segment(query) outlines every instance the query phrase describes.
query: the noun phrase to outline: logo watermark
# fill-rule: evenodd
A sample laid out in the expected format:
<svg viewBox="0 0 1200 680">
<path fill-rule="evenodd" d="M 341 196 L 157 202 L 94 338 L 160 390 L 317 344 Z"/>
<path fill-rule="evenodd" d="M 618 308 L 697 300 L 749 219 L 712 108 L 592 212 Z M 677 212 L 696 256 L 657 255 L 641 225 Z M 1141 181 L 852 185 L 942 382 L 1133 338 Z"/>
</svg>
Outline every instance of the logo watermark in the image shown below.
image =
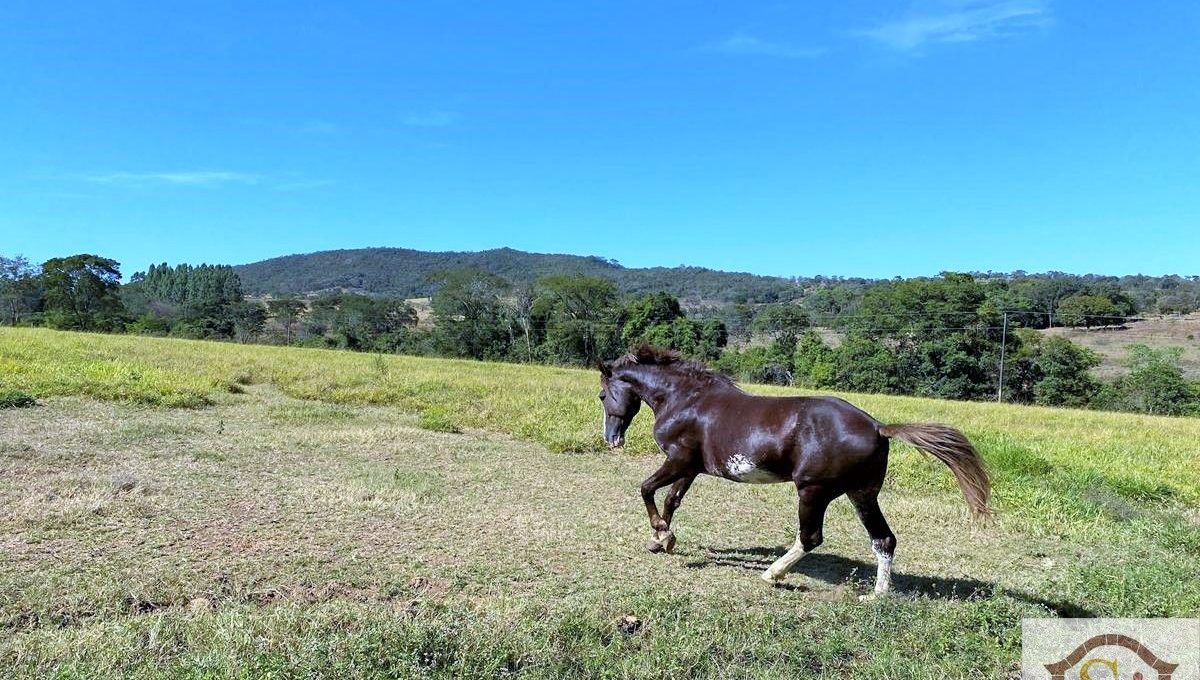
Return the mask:
<svg viewBox="0 0 1200 680">
<path fill-rule="evenodd" d="M 1200 619 L 1023 619 L 1022 624 L 1022 680 L 1200 680 Z"/>
</svg>

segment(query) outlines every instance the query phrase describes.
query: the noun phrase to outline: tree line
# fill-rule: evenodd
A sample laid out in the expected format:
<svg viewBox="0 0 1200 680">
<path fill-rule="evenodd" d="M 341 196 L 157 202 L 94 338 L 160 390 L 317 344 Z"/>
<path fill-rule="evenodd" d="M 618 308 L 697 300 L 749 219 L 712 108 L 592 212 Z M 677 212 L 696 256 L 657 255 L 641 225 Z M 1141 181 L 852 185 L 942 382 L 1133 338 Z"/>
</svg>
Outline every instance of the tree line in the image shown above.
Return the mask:
<svg viewBox="0 0 1200 680">
<path fill-rule="evenodd" d="M 518 283 L 477 268 L 450 269 L 431 275 L 430 318 L 423 322 L 407 299 L 338 292 L 257 300 L 245 297 L 237 271 L 225 265 L 154 265 L 122 284 L 118 262 L 94 254 L 51 259 L 36 267 L 22 257 L 0 258 L 0 320 L 9 325 L 41 325 L 59 329 L 131 333 L 564 365 L 591 365 L 641 341 L 669 347 L 744 381 L 854 391 L 975 400 L 1001 398 L 1008 402 L 1173 414 L 1200 413 L 1200 385 L 1186 380 L 1180 367 L 1182 348 L 1129 347 L 1125 375 L 1105 383 L 1092 376 L 1101 359 L 1091 350 L 1039 331 L 1051 325 L 1112 326 L 1135 314 L 1147 298 L 1119 287 L 1115 279 L 992 277 L 947 272 L 937 277 L 875 282 L 831 280 L 807 288 L 797 301 L 727 304 L 687 309 L 669 292 L 622 294 L 614 282 L 595 276 L 553 274 Z M 1191 288 L 1181 284 L 1173 295 L 1186 299 Z"/>
</svg>

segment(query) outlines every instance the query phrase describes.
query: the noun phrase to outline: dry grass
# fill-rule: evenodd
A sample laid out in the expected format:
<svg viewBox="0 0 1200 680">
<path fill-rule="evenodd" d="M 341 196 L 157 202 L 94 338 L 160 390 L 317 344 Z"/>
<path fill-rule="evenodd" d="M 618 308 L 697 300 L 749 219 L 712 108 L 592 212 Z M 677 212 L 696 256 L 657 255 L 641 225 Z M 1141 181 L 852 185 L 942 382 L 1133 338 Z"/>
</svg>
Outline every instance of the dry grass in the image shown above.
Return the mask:
<svg viewBox="0 0 1200 680">
<path fill-rule="evenodd" d="M 1127 347 L 1132 344 L 1144 344 L 1154 348 L 1181 347 L 1185 350 L 1180 362 L 1186 376 L 1192 380 L 1200 379 L 1200 314 L 1145 318 L 1144 320 L 1131 322 L 1120 327 L 1106 327 L 1093 329 L 1071 328 L 1057 328 L 1046 330 L 1045 334 L 1064 336 L 1073 342 L 1092 349 L 1100 355 L 1102 362 L 1095 370 L 1096 375 L 1106 379 L 1122 375 L 1128 371 L 1122 364 L 1127 355 Z"/>
</svg>

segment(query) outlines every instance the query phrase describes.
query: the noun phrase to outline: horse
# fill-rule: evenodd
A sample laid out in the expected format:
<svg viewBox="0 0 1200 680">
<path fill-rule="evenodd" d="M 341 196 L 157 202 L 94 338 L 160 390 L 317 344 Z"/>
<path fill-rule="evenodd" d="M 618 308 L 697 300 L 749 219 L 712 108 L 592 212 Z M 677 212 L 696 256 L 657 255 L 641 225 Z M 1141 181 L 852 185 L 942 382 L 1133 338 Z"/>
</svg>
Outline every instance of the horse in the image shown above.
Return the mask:
<svg viewBox="0 0 1200 680">
<path fill-rule="evenodd" d="M 798 497 L 797 533 L 793 545 L 760 575 L 768 584 L 782 583 L 792 566 L 823 543 L 823 521 L 828 503 L 844 494 L 848 496 L 868 534 L 878 564 L 873 597 L 888 593 L 897 541 L 876 500 L 886 475 L 890 439 L 906 442 L 940 460 L 952 470 L 974 519 L 988 517 L 991 486 L 984 462 L 966 436 L 950 426 L 931 423 L 885 425 L 843 399 L 832 397 L 766 397 L 747 394 L 730 379 L 674 352 L 643 343 L 616 360 L 599 363 L 605 439 L 611 448 L 622 447 L 630 424 L 644 402 L 655 413 L 653 435 L 667 460 L 639 486 L 653 534 L 646 548 L 653 553 L 672 552 L 676 541 L 670 522 L 697 475 L 704 474 L 744 483 L 794 483 Z M 670 484 L 661 515 L 654 498 L 657 490 Z"/>
</svg>

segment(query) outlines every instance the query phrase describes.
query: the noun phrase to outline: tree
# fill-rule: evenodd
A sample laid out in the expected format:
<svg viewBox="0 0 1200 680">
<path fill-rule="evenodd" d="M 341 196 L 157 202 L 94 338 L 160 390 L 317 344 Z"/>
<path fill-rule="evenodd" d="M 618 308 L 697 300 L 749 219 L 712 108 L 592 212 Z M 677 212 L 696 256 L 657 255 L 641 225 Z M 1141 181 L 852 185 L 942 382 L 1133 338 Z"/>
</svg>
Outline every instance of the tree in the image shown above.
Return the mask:
<svg viewBox="0 0 1200 680">
<path fill-rule="evenodd" d="M 533 311 L 536 300 L 536 285 L 525 283 L 514 287 L 512 308 L 514 317 L 524 337 L 524 361 L 532 363 L 534 354 L 533 347 L 535 333 Z"/>
<path fill-rule="evenodd" d="M 435 321 L 437 347 L 445 354 L 478 359 L 501 359 L 509 355 L 515 336 L 515 324 L 512 311 L 502 297 L 511 290 L 511 285 L 505 279 L 477 269 L 458 269 L 440 273 L 435 279 L 442 284 L 432 297 L 431 304 Z"/>
<path fill-rule="evenodd" d="M 794 372 L 794 382 L 800 386 L 817 389 L 832 387 L 836 374 L 836 365 L 833 350 L 825 344 L 817 332 L 810 329 L 799 338 L 793 360 Z"/>
<path fill-rule="evenodd" d="M 776 303 L 764 305 L 760 308 L 750 325 L 750 329 L 752 333 L 764 334 L 773 340 L 785 339 L 785 345 L 790 343 L 794 349 L 795 340 L 808 325 L 808 316 L 800 306 L 788 303 Z"/>
<path fill-rule="evenodd" d="M 1084 326 L 1089 328 L 1095 325 L 1112 325 L 1122 316 L 1121 311 L 1108 297 L 1097 295 L 1081 294 L 1068 297 L 1060 302 L 1057 309 L 1057 318 L 1061 324 L 1069 326 Z"/>
<path fill-rule="evenodd" d="M 267 319 L 267 309 L 261 304 L 254 301 L 240 301 L 229 306 L 228 313 L 233 325 L 233 337 L 240 342 L 251 342 L 261 334 Z"/>
<path fill-rule="evenodd" d="M 41 279 L 45 290 L 46 321 L 51 327 L 78 330 L 118 330 L 123 328 L 125 312 L 120 296 L 120 279 L 119 262 L 91 254 L 81 254 L 63 258 L 53 258 L 43 263 Z"/>
<path fill-rule="evenodd" d="M 157 317 L 166 321 L 172 335 L 199 338 L 230 338 L 245 335 L 248 309 L 243 304 L 243 294 L 240 279 L 231 266 L 202 264 L 195 266 L 184 263 L 174 266 L 164 263 L 150 266 L 146 272 L 135 273 L 123 291 L 134 312 L 139 317 L 138 326 L 159 325 L 147 317 Z"/>
<path fill-rule="evenodd" d="M 1151 414 L 1181 415 L 1189 412 L 1193 406 L 1193 395 L 1183 375 L 1179 362 L 1184 350 L 1180 347 L 1151 348 L 1143 344 L 1134 344 L 1127 348 L 1127 357 L 1124 362 L 1130 372 L 1119 381 L 1118 387 L 1125 409 Z"/>
<path fill-rule="evenodd" d="M 350 293 L 329 293 L 313 300 L 308 316 L 308 334 L 318 337 L 326 346 L 363 351 L 394 351 L 407 344 L 409 332 L 417 321 L 416 311 L 404 300 L 396 298 L 376 298 Z"/>
<path fill-rule="evenodd" d="M 1089 371 L 1100 364 L 1100 356 L 1091 350 L 1075 344 L 1058 335 L 1042 341 L 1035 354 L 1034 362 L 1041 377 L 1033 386 L 1032 390 L 1035 402 L 1042 405 L 1073 407 L 1086 407 L 1094 397 L 1099 386 Z"/>
<path fill-rule="evenodd" d="M 724 323 L 719 319 L 708 319 L 700 325 L 700 338 L 699 343 L 692 356 L 700 360 L 711 361 L 718 357 L 727 345 L 729 334 Z"/>
<path fill-rule="evenodd" d="M 686 357 L 704 360 L 712 360 L 718 357 L 728 341 L 728 333 L 725 323 L 715 318 L 702 322 L 686 317 L 678 299 L 669 294 L 660 292 L 646 295 L 631 302 L 626 306 L 621 337 L 622 344 L 627 347 L 640 342 L 648 342 L 652 344 L 678 350 Z"/>
<path fill-rule="evenodd" d="M 42 291 L 38 280 L 36 268 L 23 256 L 17 255 L 11 258 L 0 256 L 0 324 L 17 325 L 25 315 L 36 312 L 41 304 Z"/>
<path fill-rule="evenodd" d="M 714 368 L 741 381 L 770 384 L 790 385 L 793 381 L 793 375 L 790 368 L 791 358 L 780 354 L 777 345 L 773 344 L 768 346 L 758 345 L 741 350 L 731 349 L 724 352 L 714 363 Z"/>
<path fill-rule="evenodd" d="M 621 343 L 627 347 L 648 339 L 645 336 L 651 327 L 671 324 L 677 319 L 685 317 L 678 299 L 664 291 L 648 294 L 631 302 L 626 308 L 624 324 L 621 334 Z"/>
<path fill-rule="evenodd" d="M 847 341 L 837 349 L 837 386 L 850 389 L 961 399 L 979 398 L 995 393 L 997 360 L 1001 342 L 1001 317 L 994 303 L 988 300 L 986 287 L 968 274 L 945 272 L 938 278 L 891 281 L 873 287 L 865 293 L 858 312 L 847 323 Z"/>
<path fill-rule="evenodd" d="M 267 302 L 267 314 L 285 329 L 285 344 L 291 344 L 293 328 L 307 309 L 303 301 L 289 297 L 284 297 L 271 300 Z"/>
<path fill-rule="evenodd" d="M 834 360 L 836 373 L 835 382 L 838 388 L 852 391 L 886 393 L 901 393 L 897 357 L 881 340 L 864 337 L 860 335 L 851 335 L 834 351 Z"/>
<path fill-rule="evenodd" d="M 620 311 L 617 287 L 609 281 L 594 277 L 554 275 L 537 280 L 537 294 L 532 306 L 532 316 L 544 329 L 543 352 L 551 359 L 558 362 L 592 365 L 600 359 L 616 352 L 619 340 L 618 325 Z"/>
</svg>

